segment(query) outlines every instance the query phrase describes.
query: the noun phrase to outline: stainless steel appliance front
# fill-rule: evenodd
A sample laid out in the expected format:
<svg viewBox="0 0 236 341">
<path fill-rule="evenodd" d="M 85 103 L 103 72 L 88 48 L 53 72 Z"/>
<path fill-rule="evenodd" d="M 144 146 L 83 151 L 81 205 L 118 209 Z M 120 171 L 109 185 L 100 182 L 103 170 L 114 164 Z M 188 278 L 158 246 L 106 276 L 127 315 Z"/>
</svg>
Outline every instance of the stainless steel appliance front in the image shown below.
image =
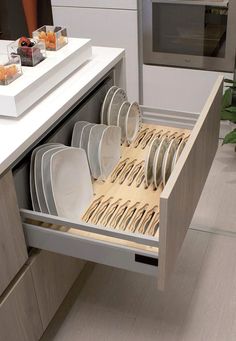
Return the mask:
<svg viewBox="0 0 236 341">
<path fill-rule="evenodd" d="M 236 39 L 236 0 L 140 0 L 141 30 L 143 53 L 143 64 L 161 65 L 193 68 L 229 72 L 233 72 L 235 65 Z"/>
</svg>

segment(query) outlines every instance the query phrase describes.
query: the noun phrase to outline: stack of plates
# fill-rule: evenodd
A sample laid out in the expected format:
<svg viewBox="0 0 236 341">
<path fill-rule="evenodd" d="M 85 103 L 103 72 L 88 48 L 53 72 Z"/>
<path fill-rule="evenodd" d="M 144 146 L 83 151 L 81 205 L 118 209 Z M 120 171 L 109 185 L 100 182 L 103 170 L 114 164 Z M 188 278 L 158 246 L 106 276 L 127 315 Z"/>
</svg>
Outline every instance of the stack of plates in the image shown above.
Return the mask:
<svg viewBox="0 0 236 341">
<path fill-rule="evenodd" d="M 184 148 L 186 141 L 182 140 L 182 141 L 175 139 L 170 139 L 167 137 L 161 137 L 163 138 L 158 137 L 153 140 L 151 144 L 147 155 L 145 161 L 144 170 L 145 178 L 145 182 L 146 186 L 153 184 L 154 188 L 158 188 L 158 187 L 162 182 L 164 187 L 165 186 L 178 160 L 180 155 Z"/>
<path fill-rule="evenodd" d="M 68 147 L 64 145 L 51 143 L 42 145 L 36 148 L 31 155 L 30 174 L 30 190 L 33 208 L 34 210 L 71 219 L 80 220 L 82 214 L 93 198 L 93 188 L 86 154 L 83 149 Z"/>
<path fill-rule="evenodd" d="M 121 138 L 121 131 L 120 127 L 114 126 L 110 126 L 103 124 L 93 124 L 88 122 L 82 121 L 78 121 L 74 126 L 71 143 L 72 147 L 80 148 L 84 149 L 87 155 L 89 163 L 91 173 L 94 179 L 100 179 L 104 180 L 108 177 L 115 167 L 119 161 L 121 156 L 121 148 L 120 144 Z"/>
<path fill-rule="evenodd" d="M 124 90 L 113 85 L 108 91 L 103 102 L 101 110 L 101 123 L 109 125 L 118 126 L 121 128 L 121 139 L 122 143 L 126 141 L 130 144 L 135 138 L 139 130 L 141 121 L 141 111 L 139 106 L 137 102 L 132 103 L 128 102 L 127 96 Z"/>
</svg>

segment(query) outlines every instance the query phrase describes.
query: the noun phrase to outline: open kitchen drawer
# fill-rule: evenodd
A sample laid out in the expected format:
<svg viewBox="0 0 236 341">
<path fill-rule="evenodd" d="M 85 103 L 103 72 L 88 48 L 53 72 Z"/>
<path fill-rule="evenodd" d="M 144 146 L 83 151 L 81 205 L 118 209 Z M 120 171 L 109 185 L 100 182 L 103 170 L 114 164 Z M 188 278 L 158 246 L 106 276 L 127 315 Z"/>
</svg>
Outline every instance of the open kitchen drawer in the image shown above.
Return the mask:
<svg viewBox="0 0 236 341">
<path fill-rule="evenodd" d="M 218 145 L 219 127 L 219 116 L 222 93 L 222 84 L 223 78 L 219 76 L 197 121 L 195 115 L 184 113 L 173 113 L 160 110 L 151 110 L 143 109 L 143 123 L 148 125 L 169 126 L 178 129 L 190 129 L 190 135 L 186 145 L 163 191 L 157 195 L 156 205 L 159 209 L 159 224 L 155 235 L 150 235 L 110 228 L 84 221 L 72 221 L 59 217 L 32 211 L 29 193 L 29 164 L 31 151 L 16 166 L 14 170 L 14 176 L 25 236 L 28 246 L 46 250 L 120 268 L 156 276 L 158 280 L 158 288 L 163 289 L 172 272 L 201 193 L 215 154 Z M 49 142 L 60 142 L 69 145 L 74 123 L 79 120 L 86 120 L 92 122 L 99 122 L 99 116 L 101 104 L 107 90 L 112 83 L 112 79 L 108 77 L 73 110 L 38 142 L 38 144 Z M 143 190 L 141 201 L 148 198 L 148 191 Z M 132 196 L 132 188 L 130 192 Z"/>
</svg>

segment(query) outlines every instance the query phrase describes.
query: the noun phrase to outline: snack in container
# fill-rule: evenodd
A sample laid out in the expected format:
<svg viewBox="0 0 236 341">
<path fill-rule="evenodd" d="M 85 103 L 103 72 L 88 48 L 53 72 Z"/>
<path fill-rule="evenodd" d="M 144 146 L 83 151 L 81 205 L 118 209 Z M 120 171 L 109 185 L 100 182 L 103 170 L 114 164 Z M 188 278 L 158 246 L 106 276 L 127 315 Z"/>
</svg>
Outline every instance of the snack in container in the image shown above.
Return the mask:
<svg viewBox="0 0 236 341">
<path fill-rule="evenodd" d="M 21 61 L 19 56 L 14 56 L 11 58 L 10 58 L 6 55 L 0 55 L 0 85 L 7 85 L 11 83 L 15 80 L 22 75 Z"/>
<path fill-rule="evenodd" d="M 50 51 L 57 51 L 68 43 L 67 32 L 66 28 L 59 26 L 52 26 L 44 25 L 32 33 L 33 37 L 36 41 L 41 41 L 42 39 L 45 43 L 46 49 Z"/>
<path fill-rule="evenodd" d="M 8 53 L 9 57 L 12 57 L 16 55 L 20 55 L 21 61 L 22 66 L 28 66 L 32 67 L 37 65 L 38 64 L 46 58 L 46 51 L 45 44 L 42 40 L 38 42 L 31 38 L 23 37 L 20 38 L 14 42 L 8 45 Z"/>
</svg>

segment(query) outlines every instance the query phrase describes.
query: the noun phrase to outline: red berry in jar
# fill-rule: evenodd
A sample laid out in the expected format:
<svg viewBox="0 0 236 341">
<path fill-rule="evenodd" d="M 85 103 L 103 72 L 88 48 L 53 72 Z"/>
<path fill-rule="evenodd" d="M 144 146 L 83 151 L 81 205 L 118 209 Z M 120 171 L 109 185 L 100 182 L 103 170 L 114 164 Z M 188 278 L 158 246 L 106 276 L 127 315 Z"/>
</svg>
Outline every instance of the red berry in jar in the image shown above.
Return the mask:
<svg viewBox="0 0 236 341">
<path fill-rule="evenodd" d="M 19 40 L 19 41 L 18 45 L 21 46 L 30 46 L 31 42 L 29 38 L 25 37 L 21 37 Z"/>
</svg>

